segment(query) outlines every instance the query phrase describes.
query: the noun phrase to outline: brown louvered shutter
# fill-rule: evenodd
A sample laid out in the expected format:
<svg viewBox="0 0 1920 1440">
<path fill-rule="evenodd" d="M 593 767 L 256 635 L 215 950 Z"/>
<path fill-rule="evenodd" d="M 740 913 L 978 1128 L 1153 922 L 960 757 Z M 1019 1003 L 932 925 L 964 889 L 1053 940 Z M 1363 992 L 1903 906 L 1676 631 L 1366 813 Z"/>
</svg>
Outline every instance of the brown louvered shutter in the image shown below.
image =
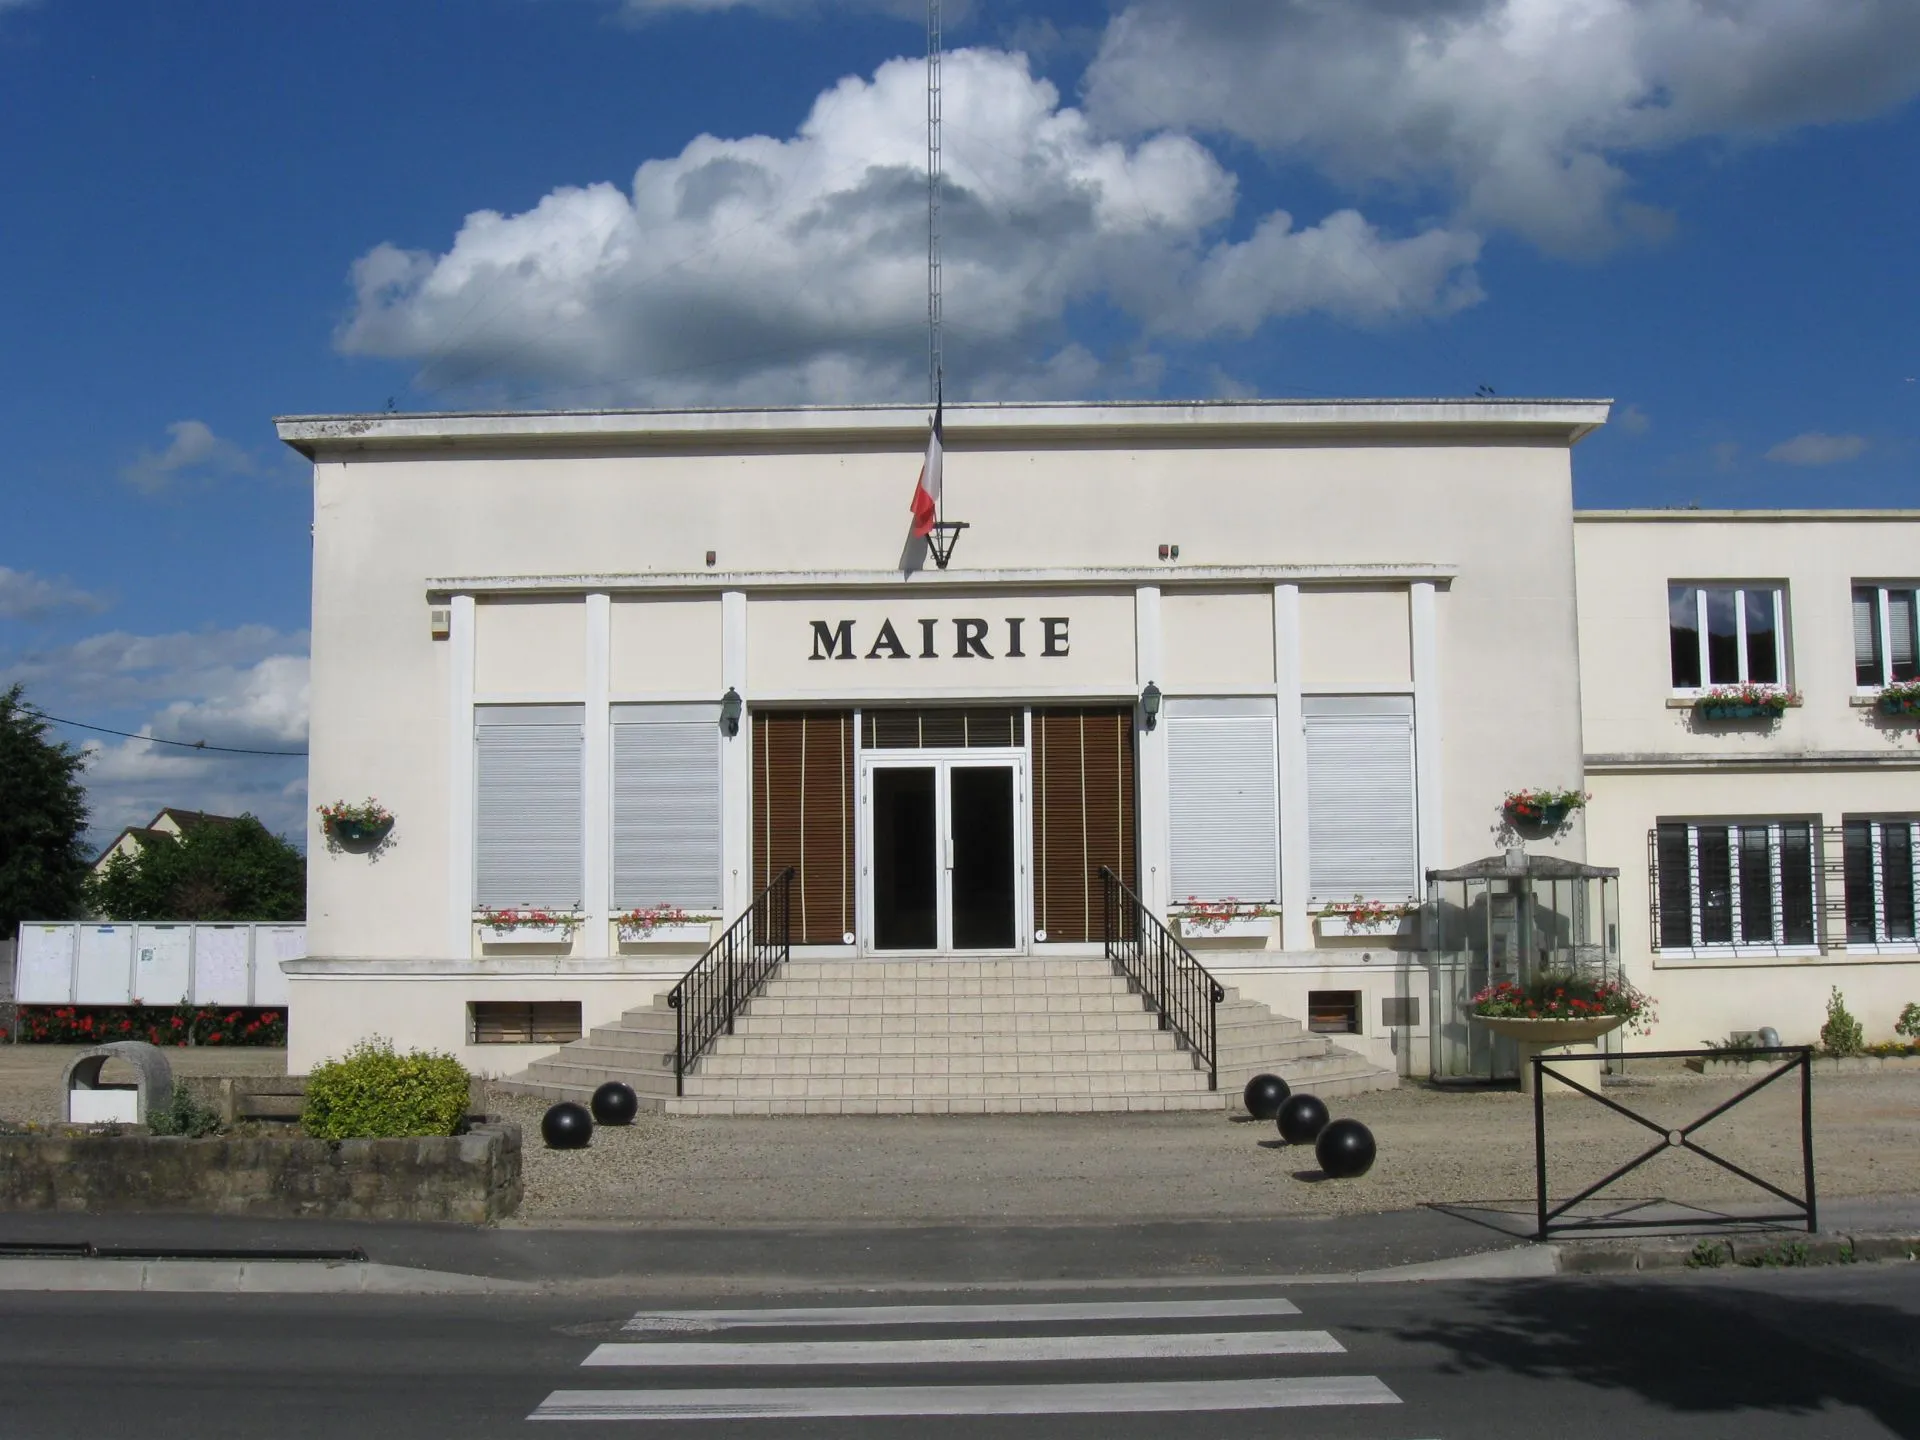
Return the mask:
<svg viewBox="0 0 1920 1440">
<path fill-rule="evenodd" d="M 854 928 L 854 862 L 855 782 L 853 768 L 853 713 L 809 711 L 805 712 L 756 712 L 753 718 L 754 885 L 756 893 L 787 865 L 797 869 L 792 902 L 793 944 L 839 944 Z"/>
<path fill-rule="evenodd" d="M 1137 888 L 1136 863 L 1135 765 L 1131 708 L 1036 709 L 1033 711 L 1033 853 L 1035 857 L 1035 923 L 1051 943 L 1100 940 L 1103 902 L 1098 868 L 1109 865 L 1129 885 Z"/>
</svg>

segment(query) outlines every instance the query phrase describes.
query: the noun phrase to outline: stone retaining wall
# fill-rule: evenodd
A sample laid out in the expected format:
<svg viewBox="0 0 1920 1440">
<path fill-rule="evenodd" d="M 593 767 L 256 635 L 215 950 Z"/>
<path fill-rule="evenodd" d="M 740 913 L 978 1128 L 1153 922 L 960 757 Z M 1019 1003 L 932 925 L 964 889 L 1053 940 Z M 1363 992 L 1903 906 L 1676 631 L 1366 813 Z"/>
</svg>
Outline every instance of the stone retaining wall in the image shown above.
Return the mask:
<svg viewBox="0 0 1920 1440">
<path fill-rule="evenodd" d="M 489 1120 L 459 1136 L 330 1142 L 298 1137 L 221 1137 L 194 1139 L 140 1135 L 70 1134 L 0 1135 L 0 1211 L 134 1212 L 179 1211 L 245 1216 L 423 1220 L 483 1224 L 514 1214 L 521 1200 L 521 1130 L 513 1124 Z"/>
</svg>

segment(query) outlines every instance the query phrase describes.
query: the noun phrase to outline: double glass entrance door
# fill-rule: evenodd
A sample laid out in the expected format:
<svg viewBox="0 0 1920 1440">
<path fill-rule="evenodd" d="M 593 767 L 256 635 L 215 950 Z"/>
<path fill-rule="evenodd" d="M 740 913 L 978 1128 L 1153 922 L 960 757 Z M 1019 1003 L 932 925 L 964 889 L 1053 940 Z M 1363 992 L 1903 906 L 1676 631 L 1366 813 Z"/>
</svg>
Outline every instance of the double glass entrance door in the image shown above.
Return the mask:
<svg viewBox="0 0 1920 1440">
<path fill-rule="evenodd" d="M 866 776 L 868 914 L 872 949 L 886 952 L 937 951 L 1012 951 L 1021 946 L 1019 816 L 1023 794 L 1020 758 L 1001 755 L 992 759 L 905 757 L 870 761 Z"/>
</svg>

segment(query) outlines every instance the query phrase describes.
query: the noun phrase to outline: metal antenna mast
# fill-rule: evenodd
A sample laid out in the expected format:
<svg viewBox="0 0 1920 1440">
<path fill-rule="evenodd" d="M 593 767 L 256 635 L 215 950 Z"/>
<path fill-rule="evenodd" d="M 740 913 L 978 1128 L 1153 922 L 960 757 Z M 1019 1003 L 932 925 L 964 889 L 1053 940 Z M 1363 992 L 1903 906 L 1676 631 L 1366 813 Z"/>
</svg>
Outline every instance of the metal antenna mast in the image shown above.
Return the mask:
<svg viewBox="0 0 1920 1440">
<path fill-rule="evenodd" d="M 941 79 L 942 42 L 940 0 L 928 0 L 927 79 L 928 278 L 929 372 L 930 397 L 938 404 L 941 397 L 943 373 L 942 329 L 942 271 L 940 221 L 942 177 L 941 131 L 942 90 Z"/>
</svg>

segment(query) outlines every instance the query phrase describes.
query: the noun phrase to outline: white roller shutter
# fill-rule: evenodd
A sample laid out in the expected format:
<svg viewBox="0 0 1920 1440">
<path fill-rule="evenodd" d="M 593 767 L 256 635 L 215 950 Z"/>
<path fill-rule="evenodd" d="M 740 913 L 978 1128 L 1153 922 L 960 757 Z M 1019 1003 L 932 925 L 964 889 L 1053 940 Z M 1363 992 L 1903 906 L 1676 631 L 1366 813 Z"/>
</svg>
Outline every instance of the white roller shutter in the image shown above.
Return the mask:
<svg viewBox="0 0 1920 1440">
<path fill-rule="evenodd" d="M 1272 701 L 1169 701 L 1167 709 L 1172 882 L 1172 898 L 1272 903 L 1277 897 L 1277 795 L 1274 710 Z"/>
<path fill-rule="evenodd" d="M 1409 899 L 1418 895 L 1413 719 L 1410 698 L 1388 697 L 1309 697 L 1304 701 L 1309 795 L 1309 867 L 1311 898 L 1316 902 L 1350 901 L 1355 895 L 1380 899 Z"/>
<path fill-rule="evenodd" d="M 613 859 L 612 900 L 619 910 L 664 905 L 716 911 L 721 904 L 721 744 L 717 707 L 618 706 L 613 715 Z"/>
<path fill-rule="evenodd" d="M 583 899 L 583 709 L 578 706 L 476 707 L 476 902 L 492 909 L 526 906 L 549 909 L 577 910 Z"/>
</svg>

